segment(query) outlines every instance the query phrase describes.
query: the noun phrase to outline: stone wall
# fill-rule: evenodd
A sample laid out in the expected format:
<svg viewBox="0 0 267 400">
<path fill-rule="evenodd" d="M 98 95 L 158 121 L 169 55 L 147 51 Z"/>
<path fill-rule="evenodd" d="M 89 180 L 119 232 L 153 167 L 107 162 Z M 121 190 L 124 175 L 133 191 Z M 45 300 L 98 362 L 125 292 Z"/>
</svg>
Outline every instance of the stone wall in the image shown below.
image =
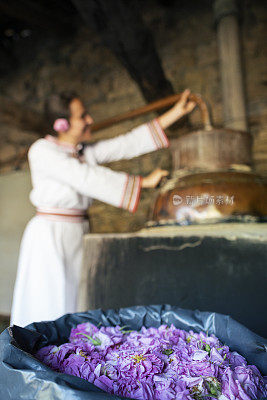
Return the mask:
<svg viewBox="0 0 267 400">
<path fill-rule="evenodd" d="M 14 171 L 0 176 L 0 216 L 1 220 L 0 227 L 0 252 L 1 256 L 0 269 L 0 331 L 1 329 L 1 314 L 8 315 L 10 312 L 13 290 L 16 274 L 20 242 L 27 222 L 34 214 L 34 207 L 29 203 L 28 197 L 31 186 L 29 171 Z"/>
<path fill-rule="evenodd" d="M 29 37 L 19 43 L 17 53 L 21 60 L 20 66 L 15 73 L 4 76 L 0 81 L 1 96 L 17 105 L 24 105 L 36 112 L 42 112 L 44 101 L 47 95 L 56 90 L 74 89 L 81 94 L 93 118 L 97 121 L 145 104 L 137 86 L 110 51 L 102 45 L 99 38 L 91 32 L 80 28 L 73 38 L 65 40 L 48 36 L 44 38 Z M 202 94 L 212 106 L 214 125 L 222 125 L 222 100 L 215 28 L 213 22 L 213 15 L 210 2 L 197 2 L 193 11 L 187 8 L 186 2 L 175 2 L 171 7 L 155 6 L 155 2 L 147 1 L 143 7 L 143 18 L 153 33 L 157 48 L 166 74 L 177 93 L 187 87 Z M 247 99 L 250 131 L 254 138 L 253 151 L 255 169 L 262 174 L 267 174 L 267 136 L 266 87 L 267 81 L 265 67 L 267 58 L 265 45 L 266 27 L 264 20 L 266 13 L 263 3 L 258 0 L 245 3 L 242 27 L 242 36 Z M 151 202 L 157 194 L 156 190 L 144 190 L 137 212 L 133 215 L 100 202 L 96 200 L 90 210 L 91 229 L 95 232 L 125 232 L 139 229 L 148 218 Z M 15 120 L 0 112 L 0 162 L 2 162 L 2 173 L 8 174 L 15 169 L 28 170 L 27 162 L 10 162 L 16 156 L 20 157 L 26 148 L 39 136 L 17 127 Z M 171 169 L 170 150 L 161 150 L 129 161 L 123 161 L 110 164 L 111 168 L 144 175 L 150 173 L 156 166 Z M 152 114 L 146 117 L 126 122 L 105 130 L 98 134 L 98 138 L 112 137 L 120 134 L 154 116 Z M 199 114 L 196 110 L 190 117 L 192 128 L 201 124 Z M 178 136 L 180 130 L 169 132 L 170 137 Z"/>
</svg>

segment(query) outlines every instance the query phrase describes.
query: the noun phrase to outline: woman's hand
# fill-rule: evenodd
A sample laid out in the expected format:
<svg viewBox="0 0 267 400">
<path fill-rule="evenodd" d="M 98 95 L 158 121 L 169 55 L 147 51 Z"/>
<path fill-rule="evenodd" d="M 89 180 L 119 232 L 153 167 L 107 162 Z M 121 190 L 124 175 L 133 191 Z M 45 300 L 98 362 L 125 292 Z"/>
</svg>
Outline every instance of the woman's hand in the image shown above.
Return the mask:
<svg viewBox="0 0 267 400">
<path fill-rule="evenodd" d="M 159 168 L 157 168 L 151 173 L 142 179 L 142 187 L 145 188 L 155 188 L 163 177 L 168 175 L 170 173 L 166 170 L 163 170 Z"/>
<path fill-rule="evenodd" d="M 189 100 L 190 93 L 191 93 L 189 89 L 186 89 L 182 94 L 180 100 L 169 110 L 165 113 L 158 117 L 158 121 L 163 129 L 167 128 L 168 127 L 181 118 L 185 115 L 189 113 L 194 109 L 196 105 L 196 101 Z"/>
<path fill-rule="evenodd" d="M 189 113 L 195 108 L 196 104 L 196 102 L 188 100 L 191 92 L 189 91 L 191 90 L 187 89 L 182 93 L 180 100 L 172 107 L 172 109 L 176 114 L 178 118 L 178 119 L 185 115 Z"/>
</svg>

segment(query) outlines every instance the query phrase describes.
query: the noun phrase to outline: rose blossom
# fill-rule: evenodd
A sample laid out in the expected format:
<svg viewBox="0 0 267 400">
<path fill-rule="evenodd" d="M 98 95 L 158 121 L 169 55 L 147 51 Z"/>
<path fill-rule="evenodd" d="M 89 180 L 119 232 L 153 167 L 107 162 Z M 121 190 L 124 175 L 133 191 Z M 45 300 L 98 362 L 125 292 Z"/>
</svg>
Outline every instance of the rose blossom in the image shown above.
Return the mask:
<svg viewBox="0 0 267 400">
<path fill-rule="evenodd" d="M 221 344 L 218 338 L 203 332 L 197 333 L 191 331 L 187 332 L 173 326 L 162 325 L 157 328 L 148 328 L 142 327 L 140 331 L 132 331 L 127 327 L 97 327 L 87 321 L 72 329 L 70 335 L 70 343 L 65 343 L 59 346 L 50 345 L 40 349 L 35 356 L 56 371 L 71 374 L 87 380 L 108 393 L 130 398 L 144 400 L 193 400 L 217 398 L 221 400 L 247 400 L 267 396 L 267 386 L 257 367 L 248 365 L 244 357 L 235 352 L 230 352 L 229 347 Z"/>
</svg>

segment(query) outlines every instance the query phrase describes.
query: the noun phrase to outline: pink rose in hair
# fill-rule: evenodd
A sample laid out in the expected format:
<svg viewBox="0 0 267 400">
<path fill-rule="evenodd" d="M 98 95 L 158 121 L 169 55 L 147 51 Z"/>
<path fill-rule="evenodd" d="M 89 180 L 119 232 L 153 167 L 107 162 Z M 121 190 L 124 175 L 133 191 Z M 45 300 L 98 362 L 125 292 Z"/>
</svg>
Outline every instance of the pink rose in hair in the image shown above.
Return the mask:
<svg viewBox="0 0 267 400">
<path fill-rule="evenodd" d="M 53 128 L 56 132 L 64 132 L 68 130 L 69 128 L 69 124 L 67 120 L 68 119 L 62 118 L 58 118 L 60 119 L 56 119 L 54 123 Z"/>
</svg>

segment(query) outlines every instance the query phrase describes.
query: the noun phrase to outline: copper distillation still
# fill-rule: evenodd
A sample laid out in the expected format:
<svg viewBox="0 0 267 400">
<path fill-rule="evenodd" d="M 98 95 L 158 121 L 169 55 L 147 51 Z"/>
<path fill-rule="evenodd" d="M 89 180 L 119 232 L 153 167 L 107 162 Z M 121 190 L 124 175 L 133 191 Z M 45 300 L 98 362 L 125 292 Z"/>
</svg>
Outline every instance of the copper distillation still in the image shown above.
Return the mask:
<svg viewBox="0 0 267 400">
<path fill-rule="evenodd" d="M 199 94 L 191 94 L 189 98 L 196 102 L 201 113 L 203 128 L 189 133 L 171 141 L 170 149 L 172 153 L 173 170 L 171 176 L 163 181 L 160 186 L 158 196 L 151 208 L 147 227 L 174 224 L 183 225 L 203 223 L 213 223 L 227 221 L 264 221 L 267 217 L 267 185 L 265 179 L 254 172 L 252 166 L 252 142 L 250 134 L 245 131 L 212 127 L 210 113 L 206 103 Z M 100 122 L 93 125 L 91 130 L 96 131 L 120 122 L 170 106 L 179 100 L 181 95 L 176 94 Z"/>
<path fill-rule="evenodd" d="M 251 152 L 252 142 L 250 134 L 245 131 L 212 127 L 208 106 L 200 95 L 192 94 L 190 98 L 196 102 L 201 112 L 203 128 L 182 136 L 171 141 L 171 147 L 173 162 L 173 172 L 171 178 L 161 187 L 153 208 L 148 226 L 172 224 L 184 225 L 202 223 L 211 223 L 233 221 L 249 221 L 253 222 L 266 220 L 267 214 L 267 185 L 263 178 L 252 171 L 252 156 Z"/>
</svg>

